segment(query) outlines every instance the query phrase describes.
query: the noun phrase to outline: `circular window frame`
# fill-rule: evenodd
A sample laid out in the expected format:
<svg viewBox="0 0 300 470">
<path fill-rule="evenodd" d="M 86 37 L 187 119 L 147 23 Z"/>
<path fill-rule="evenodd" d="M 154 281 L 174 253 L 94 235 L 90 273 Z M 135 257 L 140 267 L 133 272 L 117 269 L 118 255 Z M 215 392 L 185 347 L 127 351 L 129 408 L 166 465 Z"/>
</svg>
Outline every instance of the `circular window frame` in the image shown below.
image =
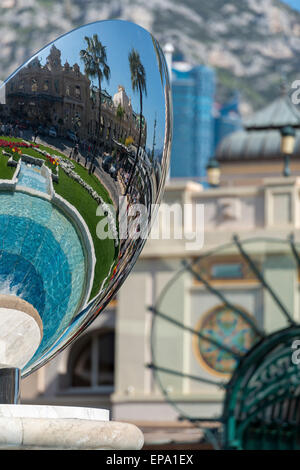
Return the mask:
<svg viewBox="0 0 300 470">
<path fill-rule="evenodd" d="M 221 372 L 214 369 L 210 366 L 208 364 L 203 357 L 200 351 L 199 344 L 199 337 L 194 332 L 192 339 L 192 348 L 194 356 L 202 368 L 208 373 L 216 377 L 226 379 L 230 379 L 234 371 L 230 372 Z M 210 315 L 218 310 L 228 308 L 224 303 L 213 307 L 206 311 L 197 322 L 194 328 L 195 331 L 200 332 L 205 322 Z M 251 318 L 251 321 L 257 324 L 255 317 L 244 308 L 239 305 L 235 304 L 235 306 L 244 313 L 247 317 Z M 255 343 L 251 346 L 253 347 Z"/>
</svg>

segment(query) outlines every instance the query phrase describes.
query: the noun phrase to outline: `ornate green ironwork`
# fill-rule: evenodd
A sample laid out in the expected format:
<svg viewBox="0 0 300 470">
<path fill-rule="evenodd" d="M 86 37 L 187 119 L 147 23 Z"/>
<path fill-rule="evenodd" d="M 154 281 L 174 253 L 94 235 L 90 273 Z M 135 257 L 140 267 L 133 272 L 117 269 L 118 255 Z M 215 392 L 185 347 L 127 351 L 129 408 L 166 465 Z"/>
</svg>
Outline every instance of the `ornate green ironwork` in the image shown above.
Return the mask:
<svg viewBox="0 0 300 470">
<path fill-rule="evenodd" d="M 275 239 L 257 238 L 240 241 L 236 236 L 233 244 L 218 248 L 190 262 L 184 261 L 184 266 L 165 287 L 155 307 L 150 308 L 153 314 L 151 342 L 152 362 L 148 367 L 152 368 L 157 381 L 167 401 L 174 406 L 182 419 L 189 419 L 191 423 L 205 430 L 205 422 L 219 423 L 220 432 L 218 438 L 207 430 L 206 436 L 216 448 L 237 449 L 300 449 L 300 366 L 292 362 L 293 351 L 292 346 L 294 340 L 298 338 L 300 346 L 300 325 L 296 323 L 295 316 L 288 309 L 289 299 L 283 286 L 289 286 L 277 278 L 277 284 L 271 286 L 273 277 L 268 277 L 269 259 L 271 268 L 278 270 L 283 259 L 283 270 L 286 266 L 294 272 L 293 278 L 299 282 L 300 258 L 300 246 L 291 236 L 288 241 Z M 254 280 L 267 295 L 277 309 L 277 322 L 280 315 L 287 327 L 283 327 L 268 335 L 264 332 L 263 323 L 265 303 L 263 304 L 262 317 L 250 315 L 241 307 L 228 298 L 228 290 L 222 291 L 211 276 L 209 258 L 217 259 L 225 252 L 225 256 L 238 256 L 243 264 L 243 273 L 247 280 Z M 180 384 L 184 379 L 209 385 L 214 385 L 225 392 L 222 415 L 216 417 L 206 418 L 192 413 L 182 397 L 174 392 L 169 383 Z M 180 297 L 171 314 L 166 313 L 172 304 L 168 301 L 177 295 L 177 286 L 181 276 L 188 276 L 222 303 L 202 315 L 197 325 L 193 320 L 190 324 L 182 320 L 192 318 L 182 314 Z M 162 330 L 165 339 L 171 337 L 171 327 L 175 338 L 184 338 L 178 334 L 178 330 L 184 331 L 185 345 L 188 334 L 192 336 L 195 356 L 199 355 L 199 361 L 202 366 L 201 373 L 190 372 L 176 356 L 177 360 L 166 352 L 161 356 L 158 335 Z M 212 380 L 205 373 L 214 375 L 218 379 Z"/>
<path fill-rule="evenodd" d="M 300 367 L 292 362 L 292 344 L 295 339 L 300 339 L 300 326 L 278 331 L 257 343 L 241 361 L 227 386 L 227 392 L 224 405 L 223 420 L 225 424 L 225 434 L 224 447 L 228 449 L 300 449 L 300 429 L 299 425 L 300 409 Z"/>
</svg>

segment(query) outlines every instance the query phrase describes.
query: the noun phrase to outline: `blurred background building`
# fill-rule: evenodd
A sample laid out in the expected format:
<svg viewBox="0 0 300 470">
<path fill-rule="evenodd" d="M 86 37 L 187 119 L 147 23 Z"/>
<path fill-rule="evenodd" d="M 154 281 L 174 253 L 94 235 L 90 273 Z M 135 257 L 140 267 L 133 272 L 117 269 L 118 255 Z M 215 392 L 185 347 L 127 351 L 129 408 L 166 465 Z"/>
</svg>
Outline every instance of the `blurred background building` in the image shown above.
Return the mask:
<svg viewBox="0 0 300 470">
<path fill-rule="evenodd" d="M 173 139 L 171 165 L 171 177 L 178 178 L 190 178 L 200 180 L 206 176 L 206 167 L 218 144 L 224 137 L 242 127 L 239 109 L 239 100 L 237 92 L 232 100 L 223 104 L 217 103 L 215 99 L 216 85 L 216 73 L 213 68 L 202 65 L 194 66 L 185 61 L 182 56 L 177 54 L 172 59 L 172 47 L 169 43 L 165 48 L 172 84 L 173 108 L 174 121 L 173 126 Z"/>
<path fill-rule="evenodd" d="M 234 96 L 231 100 L 224 104 L 215 103 L 214 118 L 214 147 L 213 151 L 215 151 L 217 147 L 223 138 L 235 131 L 242 128 L 242 120 L 239 107 L 239 95 L 237 91 Z"/>
<path fill-rule="evenodd" d="M 200 255 L 232 241 L 234 234 L 242 239 L 257 237 L 287 239 L 292 233 L 300 242 L 300 113 L 290 100 L 289 96 L 282 91 L 280 97 L 245 121 L 243 129 L 231 133 L 221 140 L 216 152 L 221 181 L 211 184 L 209 170 L 203 185 L 188 178 L 170 178 L 163 201 L 170 207 L 175 203 L 196 205 L 204 203 L 204 247 L 187 251 L 184 239 L 175 239 L 177 219 L 171 221 L 171 240 L 149 240 L 136 266 L 113 302 L 94 322 L 75 344 L 65 350 L 47 365 L 22 381 L 22 402 L 104 407 L 111 410 L 114 419 L 134 422 L 144 430 L 148 445 L 164 440 L 199 440 L 201 436 L 192 432 L 187 421 L 179 423 L 180 407 L 184 407 L 190 417 L 197 416 L 212 418 L 219 416 L 222 410 L 224 394 L 217 386 L 197 382 L 187 377 L 174 378 L 165 374 L 162 390 L 155 379 L 152 369 L 146 366 L 153 361 L 150 344 L 153 315 L 147 307 L 154 305 L 162 291 L 182 265 L 183 260 L 191 261 Z M 277 307 L 265 292 L 263 286 L 249 270 L 238 250 L 224 251 L 212 257 L 206 267 L 207 276 L 211 284 L 234 305 L 242 309 L 257 326 L 269 332 L 286 325 Z M 193 342 L 193 335 L 186 337 L 185 330 L 177 331 L 162 323 L 156 340 L 158 356 L 189 376 L 197 375 L 209 380 L 222 377 L 227 380 L 226 358 L 221 358 L 215 366 L 208 366 L 200 347 Z M 195 330 L 208 318 L 213 331 L 218 334 L 218 315 L 227 311 L 224 304 L 191 276 L 185 275 L 177 282 L 175 291 L 166 301 L 166 311 Z M 261 260 L 264 276 L 277 290 L 296 320 L 300 317 L 300 296 L 299 269 L 295 260 L 282 258 L 281 248 L 275 247 L 271 263 Z M 289 163 L 290 176 L 284 176 L 283 131 L 289 127 L 295 134 L 293 154 Z M 163 392 L 167 392 L 169 399 L 179 406 L 179 411 L 167 401 Z M 251 335 L 247 330 L 245 336 L 248 347 Z M 194 220 L 189 231 L 196 231 Z"/>
<path fill-rule="evenodd" d="M 174 119 L 173 136 L 173 144 L 171 170 L 171 177 L 190 177 L 195 178 L 205 176 L 206 170 L 206 165 L 213 151 L 214 141 L 213 112 L 215 85 L 215 73 L 213 69 L 203 66 L 193 66 L 183 61 L 175 61 L 172 67 L 172 87 Z"/>
</svg>

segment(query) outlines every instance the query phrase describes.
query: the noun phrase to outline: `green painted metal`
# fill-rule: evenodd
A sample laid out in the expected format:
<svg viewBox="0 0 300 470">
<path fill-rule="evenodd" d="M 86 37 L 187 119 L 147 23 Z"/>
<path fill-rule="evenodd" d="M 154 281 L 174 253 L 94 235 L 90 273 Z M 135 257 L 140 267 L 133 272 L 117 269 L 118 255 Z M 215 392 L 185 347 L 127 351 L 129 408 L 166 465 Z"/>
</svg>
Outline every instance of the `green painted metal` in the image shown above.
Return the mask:
<svg viewBox="0 0 300 470">
<path fill-rule="evenodd" d="M 224 448 L 229 449 L 300 449 L 300 366 L 292 362 L 292 344 L 295 339 L 300 339 L 300 326 L 293 326 L 277 332 L 262 340 L 249 351 L 240 362 L 227 386 L 227 392 L 224 404 L 223 419 L 225 424 L 224 429 Z"/>
<path fill-rule="evenodd" d="M 242 245 L 237 236 L 234 236 L 233 239 L 241 254 L 246 261 L 257 278 L 265 289 L 267 289 L 270 294 L 276 303 L 287 320 L 292 326 L 296 324 L 292 317 L 273 289 L 266 281 L 261 271 L 257 267 L 249 254 L 245 250 Z"/>
<path fill-rule="evenodd" d="M 189 374 L 184 373 L 179 371 L 167 368 L 160 367 L 153 364 L 147 364 L 147 368 L 154 370 L 167 373 L 167 374 L 174 375 L 186 378 L 208 384 L 217 386 L 218 387 L 222 389 L 226 388 L 227 384 L 223 382 L 218 382 L 201 377 Z"/>
<path fill-rule="evenodd" d="M 149 308 L 153 313 L 152 331 L 151 338 L 152 367 L 156 379 L 166 399 L 177 411 L 183 419 L 187 419 L 205 429 L 205 421 L 214 421 L 220 424 L 222 431 L 213 445 L 218 448 L 220 435 L 222 434 L 222 447 L 226 449 L 257 449 L 300 450 L 300 366 L 292 362 L 293 349 L 292 344 L 295 339 L 300 339 L 300 325 L 296 323 L 291 311 L 287 310 L 288 291 L 278 289 L 278 283 L 273 286 L 263 270 L 258 267 L 251 255 L 256 252 L 272 256 L 273 251 L 294 258 L 295 269 L 300 269 L 300 246 L 291 236 L 288 241 L 261 237 L 248 240 L 235 239 L 233 245 L 226 245 L 201 256 L 196 260 L 183 261 L 183 267 L 165 287 L 155 307 Z M 166 314 L 162 301 L 184 272 L 203 284 L 207 291 L 221 301 L 226 307 L 242 317 L 254 330 L 259 337 L 258 341 L 245 355 L 238 355 L 236 351 L 224 341 L 206 337 L 204 325 L 197 331 L 193 324 L 187 325 L 180 321 L 182 315 Z M 230 253 L 235 253 L 233 246 L 238 254 L 242 256 L 247 266 L 254 274 L 260 284 L 272 298 L 279 313 L 290 326 L 279 330 L 267 336 L 261 324 L 259 326 L 236 305 L 228 299 L 226 295 L 211 283 L 201 263 L 212 255 L 220 254 L 224 250 Z M 206 340 L 223 351 L 227 351 L 236 355 L 237 365 L 228 383 L 215 381 L 207 378 L 187 373 L 179 362 L 174 369 L 165 365 L 161 357 L 156 355 L 154 336 L 161 330 L 155 325 L 160 319 L 169 323 L 169 325 Z M 181 377 L 217 386 L 226 391 L 222 416 L 210 419 L 193 415 L 188 408 L 185 408 L 177 397 L 168 392 L 166 385 L 168 376 Z M 250 243 L 265 243 L 268 249 L 258 246 L 253 249 Z M 282 289 L 286 289 L 286 284 L 282 282 Z M 282 327 L 274 324 L 273 329 Z M 277 244 L 272 249 L 272 243 Z M 280 294 L 285 302 L 281 301 Z"/>
</svg>

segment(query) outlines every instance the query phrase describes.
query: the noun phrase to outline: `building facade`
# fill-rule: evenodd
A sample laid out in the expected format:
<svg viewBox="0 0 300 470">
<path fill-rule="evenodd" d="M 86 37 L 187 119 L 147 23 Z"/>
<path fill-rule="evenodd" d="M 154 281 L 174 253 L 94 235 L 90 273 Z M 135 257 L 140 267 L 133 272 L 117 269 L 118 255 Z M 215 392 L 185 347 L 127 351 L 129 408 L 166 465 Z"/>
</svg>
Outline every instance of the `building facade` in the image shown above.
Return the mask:
<svg viewBox="0 0 300 470">
<path fill-rule="evenodd" d="M 173 62 L 172 75 L 172 89 L 174 118 L 171 172 L 171 177 L 176 177 L 195 178 L 204 177 L 206 173 L 206 165 L 214 150 L 214 133 L 213 110 L 215 87 L 215 73 L 213 69 L 205 66 L 198 66 L 194 67 L 184 62 Z"/>
<path fill-rule="evenodd" d="M 239 98 L 237 94 L 233 99 L 226 103 L 222 105 L 216 105 L 215 113 L 214 126 L 214 149 L 216 149 L 222 140 L 229 135 L 243 128 L 242 121 L 239 109 Z"/>
<path fill-rule="evenodd" d="M 98 117 L 99 101 L 99 89 L 92 85 L 88 77 L 82 73 L 78 64 L 61 63 L 61 52 L 53 45 L 44 66 L 39 59 L 30 62 L 27 67 L 23 67 L 15 77 L 11 79 L 6 89 L 5 105 L 2 105 L 1 114 L 3 119 L 25 120 L 34 126 L 54 126 L 60 136 L 65 137 L 68 130 L 74 130 L 80 139 L 91 139 L 96 138 L 99 131 Z M 139 127 L 140 116 L 132 108 L 131 101 L 122 85 L 112 97 L 105 89 L 101 91 L 101 138 L 108 148 L 113 147 L 113 140 L 125 142 L 126 138 L 131 137 L 134 145 L 137 145 L 139 138 Z M 142 117 L 142 128 L 141 147 L 145 146 L 147 134 L 146 118 Z M 121 106 L 122 113 L 117 113 L 118 106 Z"/>
</svg>

